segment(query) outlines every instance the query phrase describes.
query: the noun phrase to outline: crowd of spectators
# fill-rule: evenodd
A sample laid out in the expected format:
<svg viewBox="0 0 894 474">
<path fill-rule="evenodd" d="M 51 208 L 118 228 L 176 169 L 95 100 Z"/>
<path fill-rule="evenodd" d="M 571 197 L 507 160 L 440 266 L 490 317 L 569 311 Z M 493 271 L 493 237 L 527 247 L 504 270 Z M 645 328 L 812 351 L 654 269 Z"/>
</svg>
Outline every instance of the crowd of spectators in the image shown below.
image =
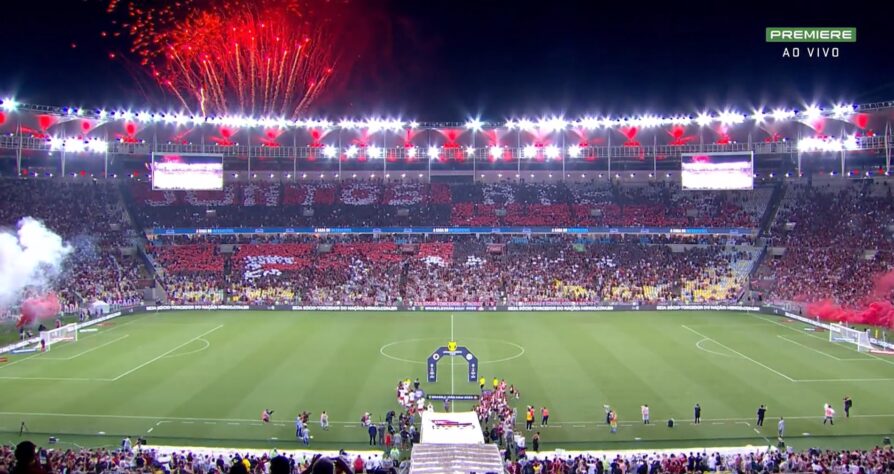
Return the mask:
<svg viewBox="0 0 894 474">
<path fill-rule="evenodd" d="M 158 237 L 148 250 L 159 265 L 170 300 L 176 303 L 210 303 L 344 305 L 378 306 L 459 303 L 474 303 L 489 306 L 508 304 L 617 302 L 624 303 L 707 302 L 730 301 L 738 297 L 755 254 L 746 247 L 735 247 L 736 238 L 709 246 L 696 239 L 654 239 L 640 236 L 610 237 L 595 240 L 565 236 L 513 237 L 489 237 L 461 236 L 428 238 L 286 236 L 281 238 L 225 239 L 229 244 L 214 243 L 215 237 L 201 236 L 194 239 Z"/>
<path fill-rule="evenodd" d="M 732 250 L 723 246 L 691 246 L 647 245 L 629 242 L 587 242 L 556 238 L 544 238 L 531 241 L 518 240 L 505 244 L 486 244 L 479 241 L 468 240 L 458 244 L 457 258 L 449 265 L 432 265 L 424 261 L 411 260 L 406 295 L 408 304 L 439 302 L 475 302 L 488 305 L 579 302 L 584 303 L 614 302 L 621 303 L 700 302 L 729 301 L 735 299 L 742 287 L 745 274 L 737 274 L 733 264 L 738 261 L 750 262 L 754 255 Z"/>
<path fill-rule="evenodd" d="M 6 445 L 0 446 L 0 474 L 30 473 L 35 474 L 114 472 L 123 473 L 176 472 L 198 474 L 231 474 L 368 473 L 389 473 L 406 472 L 411 463 L 389 453 L 381 455 L 355 455 L 341 451 L 337 457 L 284 454 L 255 454 L 227 451 L 219 453 L 195 452 L 185 449 L 178 452 L 162 453 L 152 449 L 119 450 L 99 449 L 37 449 L 32 442 L 24 441 L 14 448 Z M 852 473 L 881 474 L 894 471 L 894 453 L 889 446 L 862 450 L 757 450 L 750 452 L 700 452 L 619 454 L 614 456 L 601 456 L 586 454 L 539 453 L 528 450 L 505 456 L 504 472 L 510 474 L 560 473 L 565 474 L 638 473 L 636 474 L 714 472 L 759 473 Z"/>
<path fill-rule="evenodd" d="M 688 193 L 671 183 L 633 183 L 622 186 L 609 184 L 530 184 L 511 182 L 485 184 L 477 183 L 454 184 L 388 183 L 346 180 L 338 183 L 227 183 L 222 191 L 154 191 L 146 183 L 136 182 L 127 187 L 136 218 L 144 227 L 247 227 L 276 226 L 280 227 L 335 226 L 373 227 L 414 225 L 453 226 L 586 226 L 731 227 L 756 228 L 766 209 L 772 188 L 760 188 L 753 191 L 737 191 Z"/>
<path fill-rule="evenodd" d="M 894 202 L 890 186 L 885 182 L 868 181 L 840 182 L 818 185 L 792 185 L 788 189 L 768 234 L 769 247 L 784 247 L 784 254 L 768 256 L 758 274 L 759 279 L 768 283 L 770 300 L 810 302 L 828 299 L 846 306 L 860 306 L 872 292 L 874 279 L 894 267 L 894 245 L 889 228 L 894 222 Z"/>
<path fill-rule="evenodd" d="M 49 230 L 60 235 L 72 249 L 63 263 L 61 275 L 46 274 L 59 298 L 64 311 L 71 313 L 87 313 L 94 303 L 106 303 L 113 307 L 137 304 L 143 299 L 141 283 L 146 276 L 143 266 L 136 257 L 127 256 L 126 249 L 132 246 L 137 234 L 131 223 L 116 183 L 83 178 L 61 181 L 11 178 L 0 180 L 0 227 L 14 229 L 23 217 L 35 217 Z"/>
<path fill-rule="evenodd" d="M 16 446 L 0 445 L 0 474 L 38 474 L 141 473 L 237 474 L 281 474 L 322 473 L 327 474 L 344 473 L 397 474 L 401 462 L 399 449 L 381 454 L 350 455 L 342 449 L 337 457 L 303 454 L 279 454 L 275 451 L 267 453 L 254 453 L 223 449 L 213 452 L 209 450 L 195 451 L 187 449 L 176 451 L 158 451 L 154 449 L 143 449 L 139 446 L 130 449 L 38 448 L 30 441 L 23 441 Z"/>
<path fill-rule="evenodd" d="M 510 474 L 555 473 L 580 474 L 609 473 L 635 473 L 639 474 L 666 473 L 721 472 L 744 473 L 833 473 L 848 474 L 852 473 L 881 474 L 894 470 L 894 452 L 888 447 L 877 447 L 870 450 L 825 450 L 811 449 L 799 452 L 789 449 L 785 451 L 779 450 L 729 454 L 698 452 L 681 452 L 677 454 L 637 454 L 600 457 L 588 455 L 570 456 L 530 456 L 514 461 L 506 460 L 506 472 Z"/>
</svg>

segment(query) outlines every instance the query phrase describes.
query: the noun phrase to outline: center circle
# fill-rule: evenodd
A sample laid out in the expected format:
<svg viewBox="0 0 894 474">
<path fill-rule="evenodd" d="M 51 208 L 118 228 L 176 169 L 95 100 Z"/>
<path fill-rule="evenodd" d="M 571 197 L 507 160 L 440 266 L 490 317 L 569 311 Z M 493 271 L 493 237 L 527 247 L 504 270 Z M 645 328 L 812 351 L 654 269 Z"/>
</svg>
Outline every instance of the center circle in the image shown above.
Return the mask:
<svg viewBox="0 0 894 474">
<path fill-rule="evenodd" d="M 425 359 L 437 348 L 445 344 L 442 338 L 417 338 L 394 341 L 386 344 L 380 347 L 379 351 L 382 356 L 397 361 L 416 364 L 425 365 L 426 363 Z M 504 362 L 516 359 L 525 354 L 525 348 L 518 344 L 506 340 L 485 338 L 470 337 L 462 339 L 464 345 L 466 341 L 478 342 L 479 344 L 471 345 L 470 349 L 472 353 L 476 353 L 475 345 L 491 347 L 498 346 L 510 348 L 509 350 L 505 351 L 508 355 L 490 360 L 483 360 L 479 359 L 479 365 Z M 402 345 L 427 341 L 432 341 L 431 349 L 424 353 L 420 354 L 419 359 L 411 359 L 400 355 L 400 351 L 395 351 L 394 348 Z"/>
</svg>

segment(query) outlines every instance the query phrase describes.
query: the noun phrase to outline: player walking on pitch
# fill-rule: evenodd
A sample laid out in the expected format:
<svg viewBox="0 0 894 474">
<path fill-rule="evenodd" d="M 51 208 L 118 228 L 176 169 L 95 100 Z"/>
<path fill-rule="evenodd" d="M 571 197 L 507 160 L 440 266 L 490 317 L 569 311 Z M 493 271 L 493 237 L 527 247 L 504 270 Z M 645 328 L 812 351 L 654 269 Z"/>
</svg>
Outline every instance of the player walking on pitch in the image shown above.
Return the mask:
<svg viewBox="0 0 894 474">
<path fill-rule="evenodd" d="M 835 414 L 835 411 L 830 404 L 826 403 L 824 406 L 824 419 L 823 424 L 825 425 L 827 421 L 832 425 L 834 425 L 834 421 L 833 418 Z"/>
<path fill-rule="evenodd" d="M 757 414 L 757 423 L 756 421 L 757 426 L 763 426 L 763 424 L 766 412 L 766 407 L 762 404 L 758 407 Z"/>
<path fill-rule="evenodd" d="M 650 424 L 650 414 L 649 405 L 645 404 L 641 406 L 641 410 L 642 420 L 644 424 Z"/>
</svg>

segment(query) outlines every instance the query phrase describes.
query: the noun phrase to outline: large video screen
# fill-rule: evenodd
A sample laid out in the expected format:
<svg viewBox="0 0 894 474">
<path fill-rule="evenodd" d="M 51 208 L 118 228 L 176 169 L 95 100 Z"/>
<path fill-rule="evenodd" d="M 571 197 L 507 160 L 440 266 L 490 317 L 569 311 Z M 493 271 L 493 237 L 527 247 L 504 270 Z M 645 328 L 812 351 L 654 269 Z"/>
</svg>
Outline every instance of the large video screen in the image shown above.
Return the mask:
<svg viewBox="0 0 894 474">
<path fill-rule="evenodd" d="M 223 156 L 219 154 L 188 154 L 166 153 L 152 153 L 152 185 L 154 190 L 223 190 Z"/>
<path fill-rule="evenodd" d="M 753 189 L 753 152 L 722 152 L 720 153 L 695 153 L 682 155 L 682 189 L 687 190 L 744 190 Z"/>
</svg>

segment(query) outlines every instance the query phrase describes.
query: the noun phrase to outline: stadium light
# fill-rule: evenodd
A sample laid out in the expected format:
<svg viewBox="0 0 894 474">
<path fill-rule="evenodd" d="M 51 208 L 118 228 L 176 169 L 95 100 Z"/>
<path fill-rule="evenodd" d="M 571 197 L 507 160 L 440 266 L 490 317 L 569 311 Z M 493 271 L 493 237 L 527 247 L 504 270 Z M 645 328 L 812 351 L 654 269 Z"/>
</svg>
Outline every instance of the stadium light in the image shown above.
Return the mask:
<svg viewBox="0 0 894 474">
<path fill-rule="evenodd" d="M 757 125 L 763 124 L 767 115 L 761 108 L 754 110 L 751 117 L 755 122 Z"/>
<path fill-rule="evenodd" d="M 495 159 L 495 160 L 500 158 L 503 154 L 503 148 L 500 146 L 494 145 L 489 148 L 488 152 L 491 158 Z"/>
<path fill-rule="evenodd" d="M 349 130 L 355 128 L 356 124 L 354 121 L 346 118 L 342 118 L 338 123 L 338 127 L 340 128 Z"/>
<path fill-rule="evenodd" d="M 545 156 L 550 159 L 557 159 L 560 154 L 559 148 L 555 145 L 552 144 L 545 147 L 544 152 Z"/>
<path fill-rule="evenodd" d="M 519 128 L 524 131 L 529 132 L 533 131 L 535 128 L 535 124 L 530 120 L 526 118 L 521 118 L 517 123 L 518 128 Z"/>
<path fill-rule="evenodd" d="M 108 151 L 108 144 L 106 141 L 98 139 L 93 139 L 88 142 L 87 147 L 92 153 L 104 153 Z"/>
<path fill-rule="evenodd" d="M 56 137 L 51 137 L 49 140 L 50 151 L 54 151 L 61 150 L 64 144 L 64 142 L 62 138 Z"/>
<path fill-rule="evenodd" d="M 719 114 L 719 118 L 722 125 L 733 125 L 740 124 L 745 121 L 745 116 L 739 113 L 728 110 L 725 110 Z"/>
<path fill-rule="evenodd" d="M 330 144 L 331 145 L 325 145 L 323 149 L 323 155 L 327 158 L 331 159 L 335 157 L 337 154 L 337 149 L 335 146 Z"/>
<path fill-rule="evenodd" d="M 416 120 L 409 122 L 409 126 L 411 129 L 415 129 L 419 127 L 419 124 Z"/>
<path fill-rule="evenodd" d="M 471 130 L 475 132 L 481 131 L 483 127 L 483 123 L 478 116 L 466 122 L 465 128 Z"/>
<path fill-rule="evenodd" d="M 822 115 L 822 111 L 819 107 L 814 104 L 810 104 L 805 110 L 802 114 L 805 120 L 812 121 L 819 119 Z"/>
<path fill-rule="evenodd" d="M 795 111 L 789 111 L 779 108 L 781 109 L 775 109 L 771 114 L 775 122 L 776 121 L 782 121 L 786 119 L 791 118 L 795 116 Z"/>
<path fill-rule="evenodd" d="M 368 147 L 367 146 L 366 153 L 367 157 L 374 159 L 379 159 L 382 155 L 382 150 L 378 147 L 376 145 L 372 145 Z"/>
<path fill-rule="evenodd" d="M 83 140 L 76 138 L 71 137 L 64 140 L 64 147 L 67 152 L 80 153 L 86 151 L 87 147 L 86 143 Z"/>
<path fill-rule="evenodd" d="M 417 154 L 417 147 L 413 146 L 406 148 L 406 153 L 409 158 L 416 158 Z"/>
<path fill-rule="evenodd" d="M 526 145 L 523 149 L 523 157 L 528 158 L 530 159 L 535 157 L 537 152 L 537 148 L 533 145 L 529 144 L 530 145 Z"/>
<path fill-rule="evenodd" d="M 701 113 L 696 117 L 695 121 L 698 125 L 704 127 L 704 126 L 708 126 L 712 122 L 712 118 L 709 114 L 705 113 Z"/>
<path fill-rule="evenodd" d="M 552 133 L 556 131 L 562 130 L 567 127 L 567 122 L 563 118 L 554 116 L 549 118 L 541 118 L 538 122 L 538 127 L 539 129 L 548 133 Z"/>
<path fill-rule="evenodd" d="M 475 153 L 475 148 L 471 146 L 467 146 L 469 147 L 466 147 L 466 154 L 470 156 L 473 156 Z"/>
<path fill-rule="evenodd" d="M 430 146 L 428 149 L 427 154 L 429 158 L 429 159 L 434 160 L 438 158 L 440 154 L 439 147 L 435 146 Z"/>
<path fill-rule="evenodd" d="M 845 104 L 838 104 L 833 107 L 833 117 L 837 119 L 841 119 L 845 118 L 851 114 L 854 110 L 854 106 Z"/>
<path fill-rule="evenodd" d="M 359 151 L 358 147 L 355 145 L 350 145 L 346 150 L 346 155 L 348 158 L 352 158 L 358 155 Z"/>
<path fill-rule="evenodd" d="M 599 119 L 592 117 L 588 116 L 578 120 L 578 125 L 585 129 L 590 130 L 595 129 L 599 127 L 600 123 Z"/>
<path fill-rule="evenodd" d="M 18 103 L 15 99 L 11 97 L 6 98 L 2 99 L 2 106 L 3 110 L 8 111 L 14 111 L 18 108 Z"/>
<path fill-rule="evenodd" d="M 581 156 L 582 152 L 582 148 L 578 145 L 572 145 L 568 147 L 568 153 L 569 157 L 574 158 L 578 158 Z"/>
</svg>

